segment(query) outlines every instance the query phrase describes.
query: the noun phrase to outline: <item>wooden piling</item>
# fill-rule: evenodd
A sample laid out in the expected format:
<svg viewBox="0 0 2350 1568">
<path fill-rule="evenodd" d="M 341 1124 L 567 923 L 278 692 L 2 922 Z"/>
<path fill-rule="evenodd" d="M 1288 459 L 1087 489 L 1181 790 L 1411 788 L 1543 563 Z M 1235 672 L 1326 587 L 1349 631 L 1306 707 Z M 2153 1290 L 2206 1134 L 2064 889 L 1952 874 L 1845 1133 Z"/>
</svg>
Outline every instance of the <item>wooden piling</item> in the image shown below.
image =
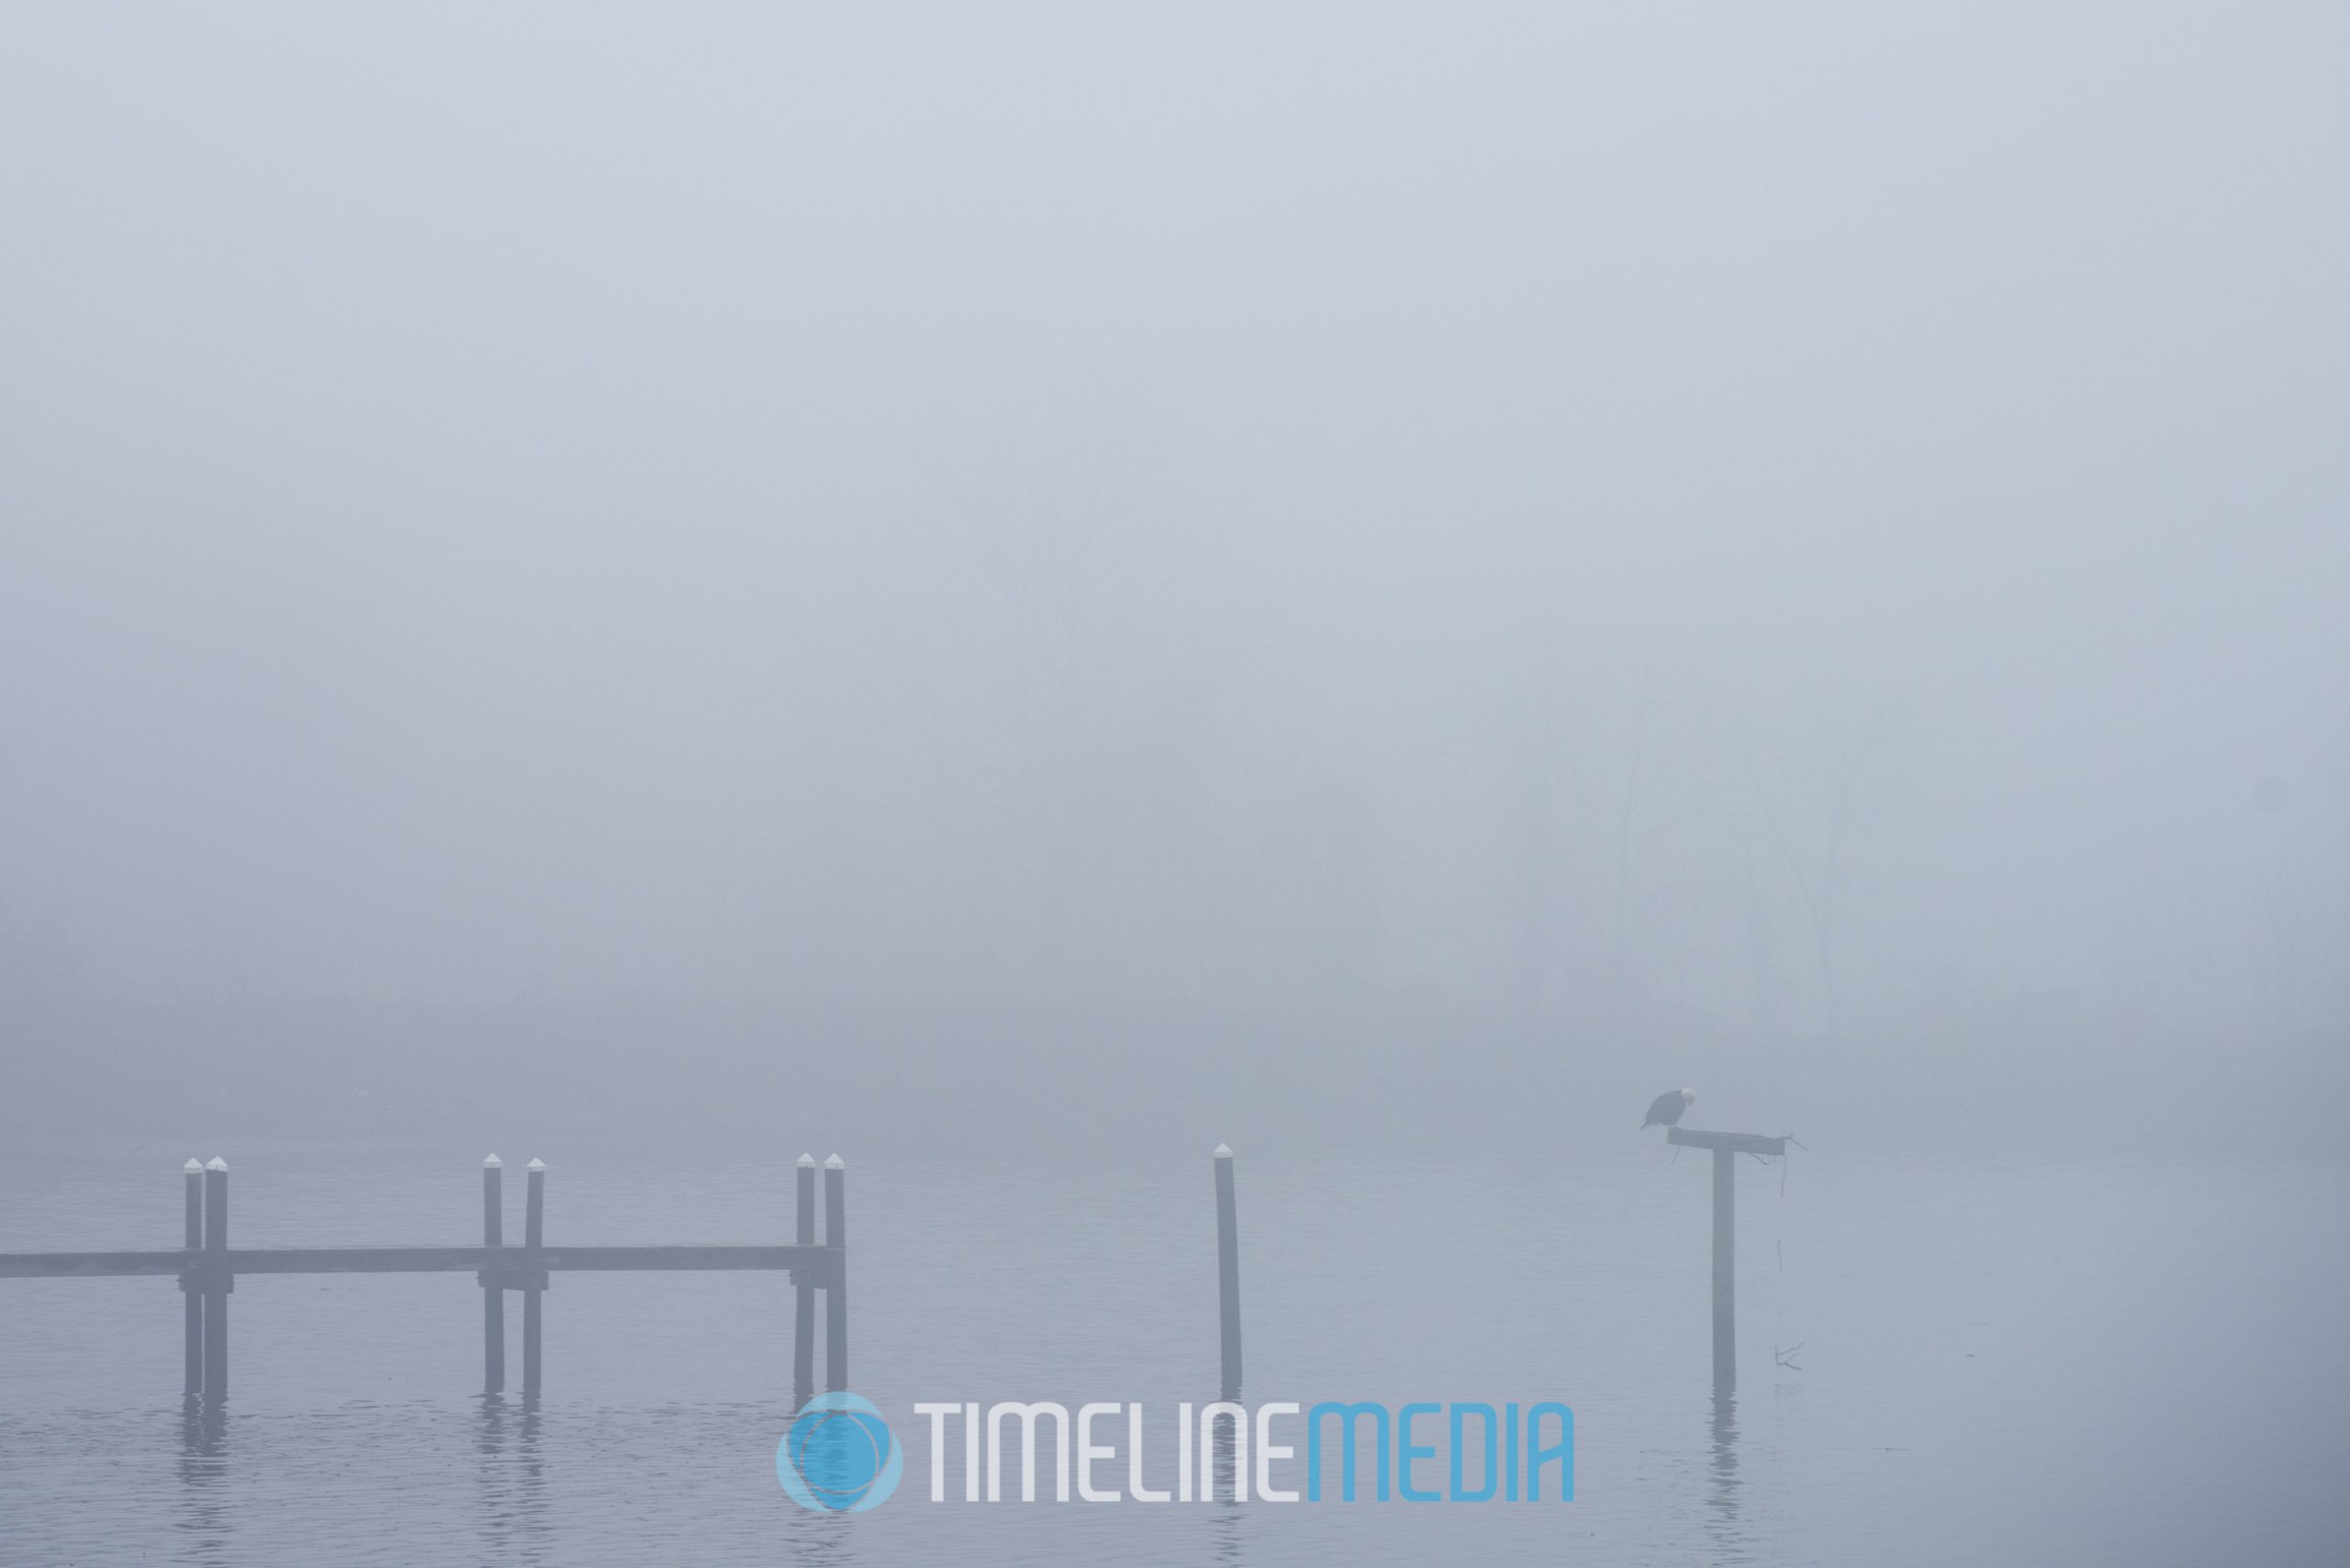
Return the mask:
<svg viewBox="0 0 2350 1568">
<path fill-rule="evenodd" d="M 185 1394 L 192 1395 L 201 1394 L 203 1383 L 205 1312 L 202 1276 L 193 1266 L 181 1273 L 180 1287 L 184 1296 L 185 1335 Z M 204 1167 L 197 1159 L 190 1159 L 184 1167 L 185 1205 L 185 1247 L 191 1254 L 203 1250 Z"/>
<path fill-rule="evenodd" d="M 226 1399 L 228 1373 L 228 1295 L 232 1287 L 228 1258 L 229 1215 L 228 1165 L 218 1155 L 205 1167 L 204 1253 L 204 1346 L 202 1392 L 205 1400 L 216 1403 Z"/>
<path fill-rule="evenodd" d="M 848 1385 L 848 1294 L 846 1286 L 845 1163 L 836 1152 L 826 1159 L 824 1170 L 825 1226 L 824 1244 L 828 1249 L 830 1271 L 826 1291 L 826 1388 L 834 1392 L 845 1391 Z"/>
<path fill-rule="evenodd" d="M 1735 1312 L 1735 1160 L 1741 1153 L 1766 1158 L 1784 1158 L 1789 1139 L 1785 1137 L 1709 1131 L 1673 1126 L 1667 1128 L 1666 1141 L 1676 1147 L 1707 1148 L 1713 1155 L 1712 1318 L 1714 1382 L 1718 1390 L 1733 1388 L 1736 1379 Z"/>
<path fill-rule="evenodd" d="M 541 1394 L 543 1297 L 546 1283 L 543 1262 L 545 1164 L 534 1157 L 527 1166 L 523 1291 L 523 1395 L 526 1400 L 537 1400 Z"/>
<path fill-rule="evenodd" d="M 1222 1397 L 1227 1401 L 1238 1401 L 1242 1383 L 1242 1350 L 1236 1192 L 1233 1152 L 1227 1145 L 1219 1144 L 1214 1153 L 1217 1217 Z"/>
<path fill-rule="evenodd" d="M 502 1161 L 492 1152 L 483 1162 L 484 1248 L 490 1250 L 480 1276 L 484 1295 L 484 1393 L 489 1394 L 502 1394 L 505 1383 L 504 1350 L 504 1321 L 500 1261 L 495 1250 L 502 1247 Z"/>
<path fill-rule="evenodd" d="M 815 1284 L 806 1270 L 794 1271 L 794 1405 L 803 1404 L 813 1393 Z M 809 1248 L 816 1244 L 816 1164 L 811 1153 L 803 1153 L 798 1160 L 796 1175 L 796 1244 Z"/>
<path fill-rule="evenodd" d="M 1714 1383 L 1718 1390 L 1729 1390 L 1736 1382 L 1735 1311 L 1735 1150 L 1718 1147 L 1713 1151 L 1712 1320 Z"/>
</svg>

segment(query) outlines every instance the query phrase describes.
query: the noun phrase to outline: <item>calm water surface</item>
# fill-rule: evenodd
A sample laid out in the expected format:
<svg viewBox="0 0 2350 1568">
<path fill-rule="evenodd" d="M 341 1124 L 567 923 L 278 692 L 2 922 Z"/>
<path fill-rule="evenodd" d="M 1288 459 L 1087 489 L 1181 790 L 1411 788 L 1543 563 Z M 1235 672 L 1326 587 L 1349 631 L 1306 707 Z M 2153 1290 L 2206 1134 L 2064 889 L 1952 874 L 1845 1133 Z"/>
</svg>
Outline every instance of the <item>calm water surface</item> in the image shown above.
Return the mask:
<svg viewBox="0 0 2350 1568">
<path fill-rule="evenodd" d="M 2350 1389 L 2350 1169 L 2340 1165 L 1889 1161 L 1798 1152 L 1788 1169 L 1740 1170 L 1740 1391 L 1718 1403 L 1707 1386 L 1707 1166 L 1649 1142 L 1576 1161 L 1473 1164 L 1245 1160 L 1240 1164 L 1249 1400 L 1565 1400 L 1577 1410 L 1578 1501 L 1567 1506 L 932 1506 L 920 1400 L 1179 1401 L 1212 1398 L 1216 1353 L 1211 1167 L 859 1164 L 850 1173 L 856 1281 L 854 1386 L 887 1411 L 914 1452 L 898 1497 L 863 1517 L 805 1516 L 776 1486 L 772 1450 L 789 1415 L 790 1294 L 779 1275 L 558 1276 L 547 1304 L 546 1397 L 536 1409 L 477 1396 L 479 1298 L 467 1275 L 247 1278 L 233 1295 L 232 1400 L 211 1424 L 182 1411 L 178 1294 L 169 1280 L 0 1281 L 0 1561 L 15 1562 L 715 1564 L 1497 1563 L 2310 1563 L 2350 1561 L 2342 1416 Z M 478 1236 L 477 1154 L 230 1149 L 239 1246 L 461 1242 Z M 790 1226 L 789 1164 L 685 1167 L 547 1154 L 551 1241 L 783 1240 Z M 0 1249 L 174 1246 L 181 1222 L 178 1149 L 0 1162 Z"/>
</svg>

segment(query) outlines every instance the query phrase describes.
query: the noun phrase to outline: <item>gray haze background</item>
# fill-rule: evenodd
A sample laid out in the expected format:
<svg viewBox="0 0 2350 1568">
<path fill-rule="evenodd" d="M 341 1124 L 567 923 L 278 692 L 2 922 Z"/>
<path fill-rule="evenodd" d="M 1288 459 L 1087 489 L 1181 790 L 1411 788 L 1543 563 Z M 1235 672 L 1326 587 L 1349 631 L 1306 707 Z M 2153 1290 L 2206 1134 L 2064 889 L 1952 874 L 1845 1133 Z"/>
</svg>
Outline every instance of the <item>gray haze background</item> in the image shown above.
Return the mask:
<svg viewBox="0 0 2350 1568">
<path fill-rule="evenodd" d="M 2338 1122 L 2350 989 L 2350 736 L 2344 722 L 2350 18 L 2337 6 L 1344 6 L 1162 8 L 16 7 L 0 26 L 0 1112 L 13 1137 L 187 1137 L 587 1135 L 892 1142 L 1298 1146 L 1626 1137 L 1651 1093 L 1694 1082 L 1700 1121 L 1843 1142 L 2255 1146 Z"/>
</svg>

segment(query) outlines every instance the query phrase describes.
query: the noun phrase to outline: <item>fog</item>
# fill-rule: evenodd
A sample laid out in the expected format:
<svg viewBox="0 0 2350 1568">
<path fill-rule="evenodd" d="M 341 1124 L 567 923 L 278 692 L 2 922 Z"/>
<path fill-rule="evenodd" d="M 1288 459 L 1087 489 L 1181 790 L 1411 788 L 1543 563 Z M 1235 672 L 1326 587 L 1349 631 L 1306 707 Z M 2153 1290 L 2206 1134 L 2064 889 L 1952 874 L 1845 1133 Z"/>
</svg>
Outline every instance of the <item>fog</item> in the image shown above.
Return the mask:
<svg viewBox="0 0 2350 1568">
<path fill-rule="evenodd" d="M 2339 1119 L 2350 948 L 2350 219 L 2339 7 L 1868 7 L 1113 8 L 607 9 L 19 8 L 0 32 L 0 1126 L 78 1139 L 597 1135 L 888 1144 L 1529 1148 L 1623 1136 L 1658 1089 L 1695 1084 L 1699 1122 L 1851 1144 L 2263 1148 Z"/>
</svg>

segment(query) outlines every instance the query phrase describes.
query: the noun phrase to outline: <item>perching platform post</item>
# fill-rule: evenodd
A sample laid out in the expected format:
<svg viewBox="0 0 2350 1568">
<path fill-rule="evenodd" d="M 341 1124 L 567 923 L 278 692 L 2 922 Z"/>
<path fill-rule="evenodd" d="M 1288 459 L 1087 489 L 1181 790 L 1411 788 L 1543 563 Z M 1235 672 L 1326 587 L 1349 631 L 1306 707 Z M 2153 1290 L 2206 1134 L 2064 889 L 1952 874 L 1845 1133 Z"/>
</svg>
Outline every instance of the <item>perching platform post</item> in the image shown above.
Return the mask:
<svg viewBox="0 0 2350 1568">
<path fill-rule="evenodd" d="M 1713 1152 L 1712 1272 L 1712 1331 L 1714 1383 L 1718 1391 L 1734 1388 L 1736 1381 L 1735 1291 L 1735 1159 L 1741 1153 L 1768 1157 L 1784 1157 L 1788 1138 L 1749 1134 L 1698 1131 L 1673 1126 L 1667 1129 L 1667 1141 L 1673 1145 L 1707 1148 Z"/>
</svg>

